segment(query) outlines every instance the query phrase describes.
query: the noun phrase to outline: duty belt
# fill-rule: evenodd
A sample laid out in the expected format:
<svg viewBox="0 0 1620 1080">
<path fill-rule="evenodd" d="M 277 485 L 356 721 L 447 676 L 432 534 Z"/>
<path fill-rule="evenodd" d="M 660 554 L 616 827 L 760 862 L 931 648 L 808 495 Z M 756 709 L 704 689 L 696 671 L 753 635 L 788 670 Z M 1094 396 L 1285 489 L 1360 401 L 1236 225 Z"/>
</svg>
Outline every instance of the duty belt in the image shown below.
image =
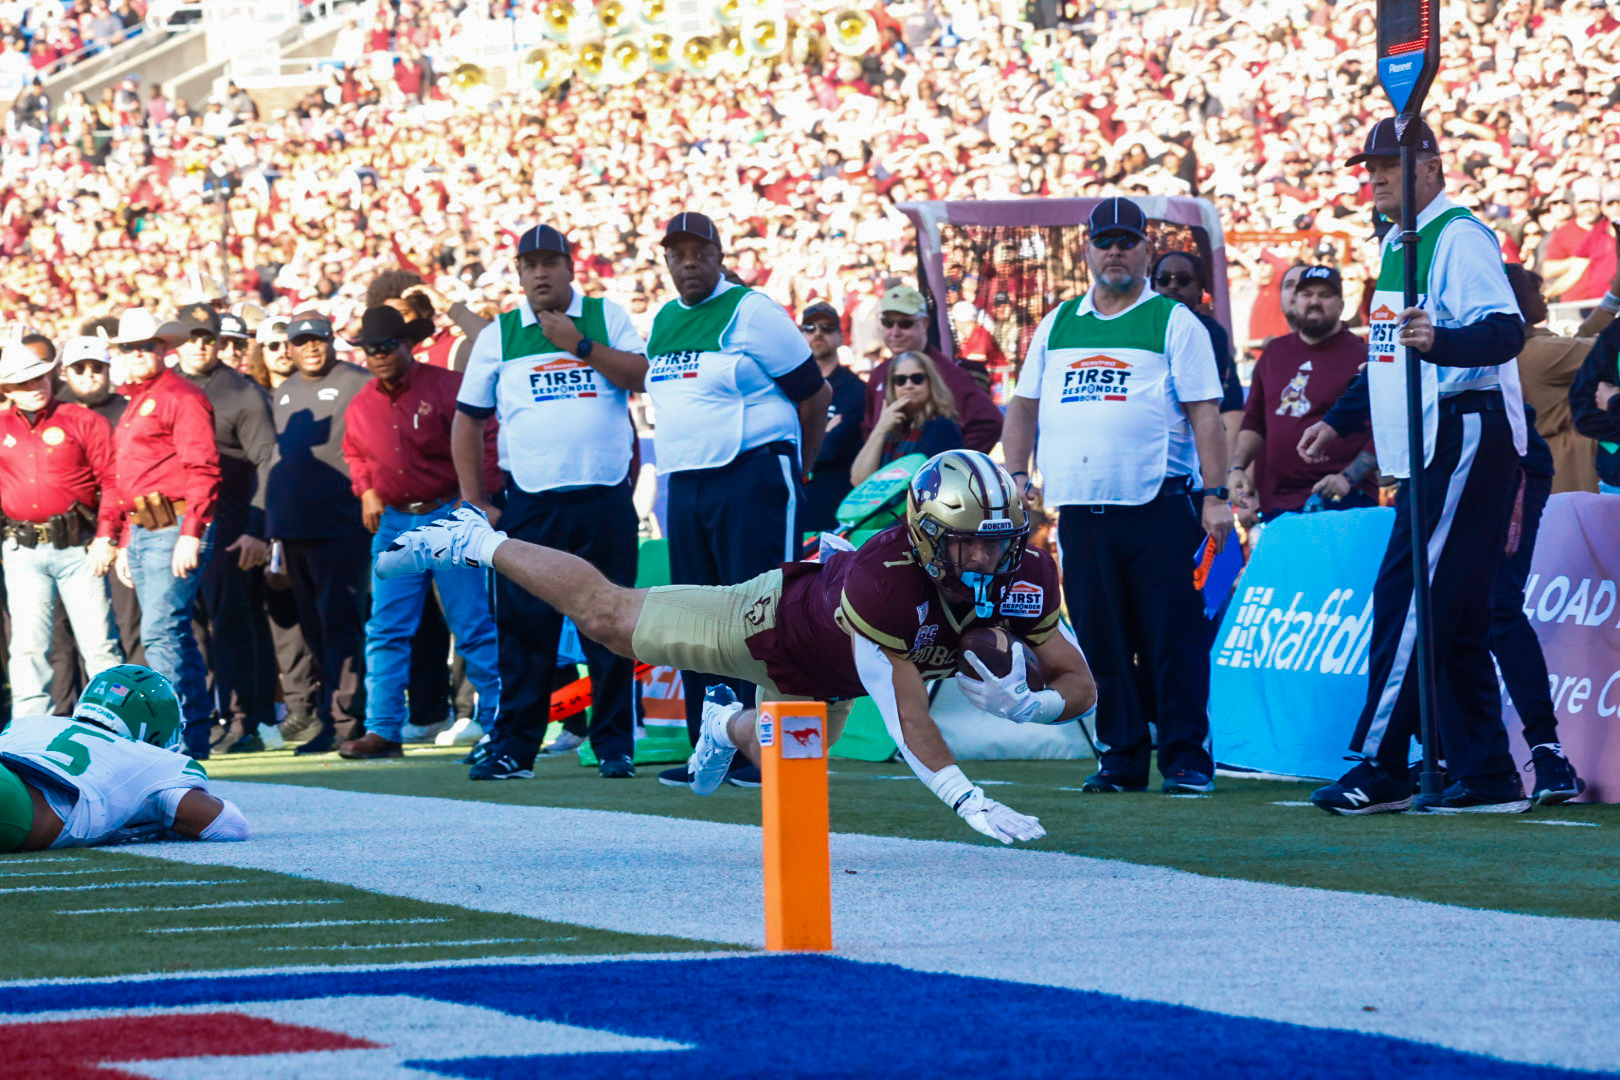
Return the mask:
<svg viewBox="0 0 1620 1080">
<path fill-rule="evenodd" d="M 414 516 L 419 516 L 427 514 L 447 505 L 452 500 L 447 497 L 443 498 L 397 505 L 387 504 L 389 509 Z"/>
</svg>

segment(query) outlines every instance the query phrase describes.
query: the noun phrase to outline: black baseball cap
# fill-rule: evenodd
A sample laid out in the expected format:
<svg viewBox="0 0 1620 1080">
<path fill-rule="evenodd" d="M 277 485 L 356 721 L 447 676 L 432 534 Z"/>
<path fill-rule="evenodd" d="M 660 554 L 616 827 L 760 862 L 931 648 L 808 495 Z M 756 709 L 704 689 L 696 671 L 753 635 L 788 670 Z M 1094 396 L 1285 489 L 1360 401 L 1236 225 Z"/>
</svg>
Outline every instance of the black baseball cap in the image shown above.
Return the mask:
<svg viewBox="0 0 1620 1080">
<path fill-rule="evenodd" d="M 320 314 L 311 313 L 294 316 L 286 327 L 286 336 L 289 343 L 301 337 L 310 336 L 330 341 L 335 337 L 331 320 Z"/>
<path fill-rule="evenodd" d="M 723 249 L 719 233 L 713 221 L 705 215 L 694 212 L 682 212 L 671 219 L 661 242 L 666 247 L 676 240 L 688 236 L 710 242 Z"/>
<path fill-rule="evenodd" d="M 201 330 L 218 337 L 221 329 L 221 321 L 219 313 L 211 306 L 205 303 L 192 303 L 182 307 L 177 314 L 177 320 L 183 326 L 187 337 L 194 331 Z"/>
<path fill-rule="evenodd" d="M 807 322 L 814 316 L 823 315 L 832 319 L 835 324 L 841 324 L 841 317 L 838 311 L 828 302 L 824 300 L 819 300 L 812 303 L 805 308 L 801 316 L 801 323 Z"/>
<path fill-rule="evenodd" d="M 1101 201 L 1092 209 L 1088 221 L 1089 234 L 1094 237 L 1106 234 L 1122 232 L 1146 239 L 1147 217 L 1136 203 L 1129 199 L 1121 197 L 1110 197 Z"/>
<path fill-rule="evenodd" d="M 1296 290 L 1312 283 L 1322 283 L 1328 285 L 1338 295 L 1343 296 L 1342 278 L 1339 271 L 1331 266 L 1321 265 L 1315 265 L 1306 268 L 1301 274 L 1296 286 Z"/>
<path fill-rule="evenodd" d="M 551 252 L 568 256 L 572 253 L 567 239 L 561 232 L 548 225 L 538 224 L 524 232 L 520 239 L 517 252 L 519 256 L 532 252 Z"/>
<path fill-rule="evenodd" d="M 1399 158 L 1400 144 L 1396 125 L 1397 117 L 1388 117 L 1377 122 L 1367 134 L 1362 152 L 1348 159 L 1345 165 L 1353 166 L 1374 158 Z M 1438 142 L 1431 128 L 1422 119 L 1415 119 L 1411 122 L 1416 125 L 1414 151 L 1424 153 L 1438 153 Z"/>
<path fill-rule="evenodd" d="M 366 309 L 362 317 L 360 334 L 349 342 L 354 346 L 360 347 L 392 340 L 397 342 L 407 340 L 405 316 L 392 306 L 384 304 Z"/>
</svg>

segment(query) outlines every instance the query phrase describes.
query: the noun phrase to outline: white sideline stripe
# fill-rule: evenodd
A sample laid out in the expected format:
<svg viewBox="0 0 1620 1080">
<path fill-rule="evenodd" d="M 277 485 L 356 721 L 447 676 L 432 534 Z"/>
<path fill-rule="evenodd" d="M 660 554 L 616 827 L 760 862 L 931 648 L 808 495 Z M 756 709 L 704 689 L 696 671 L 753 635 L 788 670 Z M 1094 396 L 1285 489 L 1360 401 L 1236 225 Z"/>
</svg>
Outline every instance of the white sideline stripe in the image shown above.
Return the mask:
<svg viewBox="0 0 1620 1080">
<path fill-rule="evenodd" d="M 1612 973 L 1620 968 L 1620 922 L 1533 916 L 1402 899 L 1211 877 L 1150 866 L 984 844 L 833 834 L 834 864 L 859 873 L 832 875 L 835 940 L 842 956 L 927 970 L 1071 988 L 1313 1026 L 1380 1033 L 1518 1061 L 1574 1068 L 1620 1071 L 1620 999 Z M 146 844 L 140 857 L 269 870 L 442 904 L 524 915 L 604 929 L 757 946 L 762 940 L 761 832 L 755 827 L 612 812 L 507 805 L 494 815 L 483 802 L 364 793 L 265 783 L 215 783 L 254 823 L 255 839 L 244 844 Z M 1162 947 L 1165 939 L 1197 943 L 1199 964 Z M 535 846 L 536 835 L 568 836 L 567 845 Z M 994 889 L 994 918 L 974 898 Z M 1468 979 L 1434 979 L 1434 971 L 1468 971 Z M 1378 973 L 1376 982 L 1345 973 Z"/>
<path fill-rule="evenodd" d="M 314 951 L 337 950 L 366 950 L 444 946 L 465 946 L 494 944 L 578 940 L 577 936 L 571 937 L 523 938 L 494 938 L 447 941 L 428 941 L 354 945 L 347 944 L 296 946 L 271 946 L 263 947 L 265 951 Z"/>
<path fill-rule="evenodd" d="M 112 867 L 101 869 L 53 871 L 38 871 L 16 870 L 0 871 L 0 877 L 68 876 L 119 873 L 131 872 L 140 868 L 134 867 Z"/>
<path fill-rule="evenodd" d="M 40 855 L 33 855 L 13 854 L 5 860 L 8 865 L 27 865 L 46 864 L 55 865 L 73 863 L 82 863 L 90 860 L 80 856 L 55 857 Z"/>
<path fill-rule="evenodd" d="M 1273 801 L 1271 805 L 1283 807 L 1309 807 L 1313 805 L 1308 801 Z"/>
<path fill-rule="evenodd" d="M 1601 827 L 1601 823 L 1564 820 L 1550 820 L 1520 819 L 1518 823 L 1526 824 L 1556 826 L 1595 827 Z"/>
<path fill-rule="evenodd" d="M 239 931 L 302 928 L 326 926 L 384 925 L 444 923 L 451 921 L 449 917 L 421 917 L 423 918 L 384 919 L 322 920 L 259 924 L 246 924 L 231 926 L 174 927 L 150 928 L 142 931 L 149 934 Z"/>
<path fill-rule="evenodd" d="M 55 911 L 55 915 L 81 915 L 106 913 L 173 912 L 264 906 L 292 906 L 322 904 L 339 904 L 345 901 L 337 899 L 286 900 L 281 899 L 248 900 L 177 906 L 138 906 L 64 910 Z"/>
<path fill-rule="evenodd" d="M 45 892 L 74 892 L 100 890 L 149 887 L 210 886 L 242 883 L 247 879 L 207 879 L 205 880 L 165 880 L 109 883 L 71 886 L 36 886 L 0 888 L 0 894 L 11 894 Z"/>
<path fill-rule="evenodd" d="M 494 966 L 547 966 L 577 964 L 753 959 L 764 959 L 768 954 L 752 951 L 716 950 L 701 952 L 502 956 L 355 964 L 311 964 L 172 972 L 161 972 L 95 977 L 61 977 L 0 981 L 0 989 L 27 988 L 48 986 L 123 985 L 203 978 L 238 978 L 289 975 L 374 972 L 410 970 L 434 970 L 447 967 Z M 0 997 L 0 1016 L 14 1015 L 4 1010 L 4 999 Z"/>
</svg>

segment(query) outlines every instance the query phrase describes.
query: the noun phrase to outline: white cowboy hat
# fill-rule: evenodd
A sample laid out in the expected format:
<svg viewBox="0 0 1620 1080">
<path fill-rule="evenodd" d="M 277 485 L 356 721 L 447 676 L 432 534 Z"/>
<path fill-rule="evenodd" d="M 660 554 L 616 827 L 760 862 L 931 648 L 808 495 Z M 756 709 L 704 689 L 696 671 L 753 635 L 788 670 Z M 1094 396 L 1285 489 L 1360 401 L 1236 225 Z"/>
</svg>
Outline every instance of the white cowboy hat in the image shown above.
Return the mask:
<svg viewBox="0 0 1620 1080">
<path fill-rule="evenodd" d="M 117 334 L 110 339 L 110 344 L 133 344 L 147 341 L 156 340 L 171 348 L 188 338 L 188 330 L 177 322 L 172 321 L 161 323 L 149 312 L 143 309 L 128 309 L 120 316 Z"/>
<path fill-rule="evenodd" d="M 28 346 L 15 342 L 4 346 L 0 353 L 0 384 L 14 385 L 28 382 L 51 371 L 55 365 L 53 361 L 43 359 Z"/>
</svg>

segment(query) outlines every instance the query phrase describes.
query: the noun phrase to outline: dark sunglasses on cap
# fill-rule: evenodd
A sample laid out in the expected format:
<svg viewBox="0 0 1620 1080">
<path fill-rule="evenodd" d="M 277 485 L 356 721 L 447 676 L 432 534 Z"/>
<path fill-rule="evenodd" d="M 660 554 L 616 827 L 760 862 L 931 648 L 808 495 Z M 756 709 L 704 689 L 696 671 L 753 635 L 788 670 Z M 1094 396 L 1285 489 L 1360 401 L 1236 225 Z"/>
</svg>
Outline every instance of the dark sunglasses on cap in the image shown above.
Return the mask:
<svg viewBox="0 0 1620 1080">
<path fill-rule="evenodd" d="M 801 330 L 806 334 L 812 334 L 818 332 L 830 335 L 842 332 L 837 323 L 817 322 L 807 322 L 800 325 Z"/>
<path fill-rule="evenodd" d="M 1186 287 L 1196 283 L 1193 275 L 1185 273 L 1178 273 L 1162 272 L 1153 279 L 1155 284 L 1162 288 L 1179 287 Z"/>
<path fill-rule="evenodd" d="M 900 387 L 908 385 L 916 385 L 921 386 L 926 384 L 928 380 L 926 373 L 919 372 L 910 374 L 897 374 L 891 377 L 896 387 Z"/>
<path fill-rule="evenodd" d="M 400 347 L 400 339 L 386 339 L 381 341 L 368 343 L 361 347 L 367 356 L 379 357 L 392 354 Z"/>
<path fill-rule="evenodd" d="M 880 319 L 881 326 L 885 328 L 889 328 L 912 329 L 919 321 L 915 318 L 891 318 L 885 317 Z"/>
<path fill-rule="evenodd" d="M 1143 242 L 1142 238 L 1133 234 L 1115 233 L 1092 238 L 1091 244 L 1098 249 L 1106 251 L 1116 247 L 1123 251 L 1132 251 Z"/>
</svg>

